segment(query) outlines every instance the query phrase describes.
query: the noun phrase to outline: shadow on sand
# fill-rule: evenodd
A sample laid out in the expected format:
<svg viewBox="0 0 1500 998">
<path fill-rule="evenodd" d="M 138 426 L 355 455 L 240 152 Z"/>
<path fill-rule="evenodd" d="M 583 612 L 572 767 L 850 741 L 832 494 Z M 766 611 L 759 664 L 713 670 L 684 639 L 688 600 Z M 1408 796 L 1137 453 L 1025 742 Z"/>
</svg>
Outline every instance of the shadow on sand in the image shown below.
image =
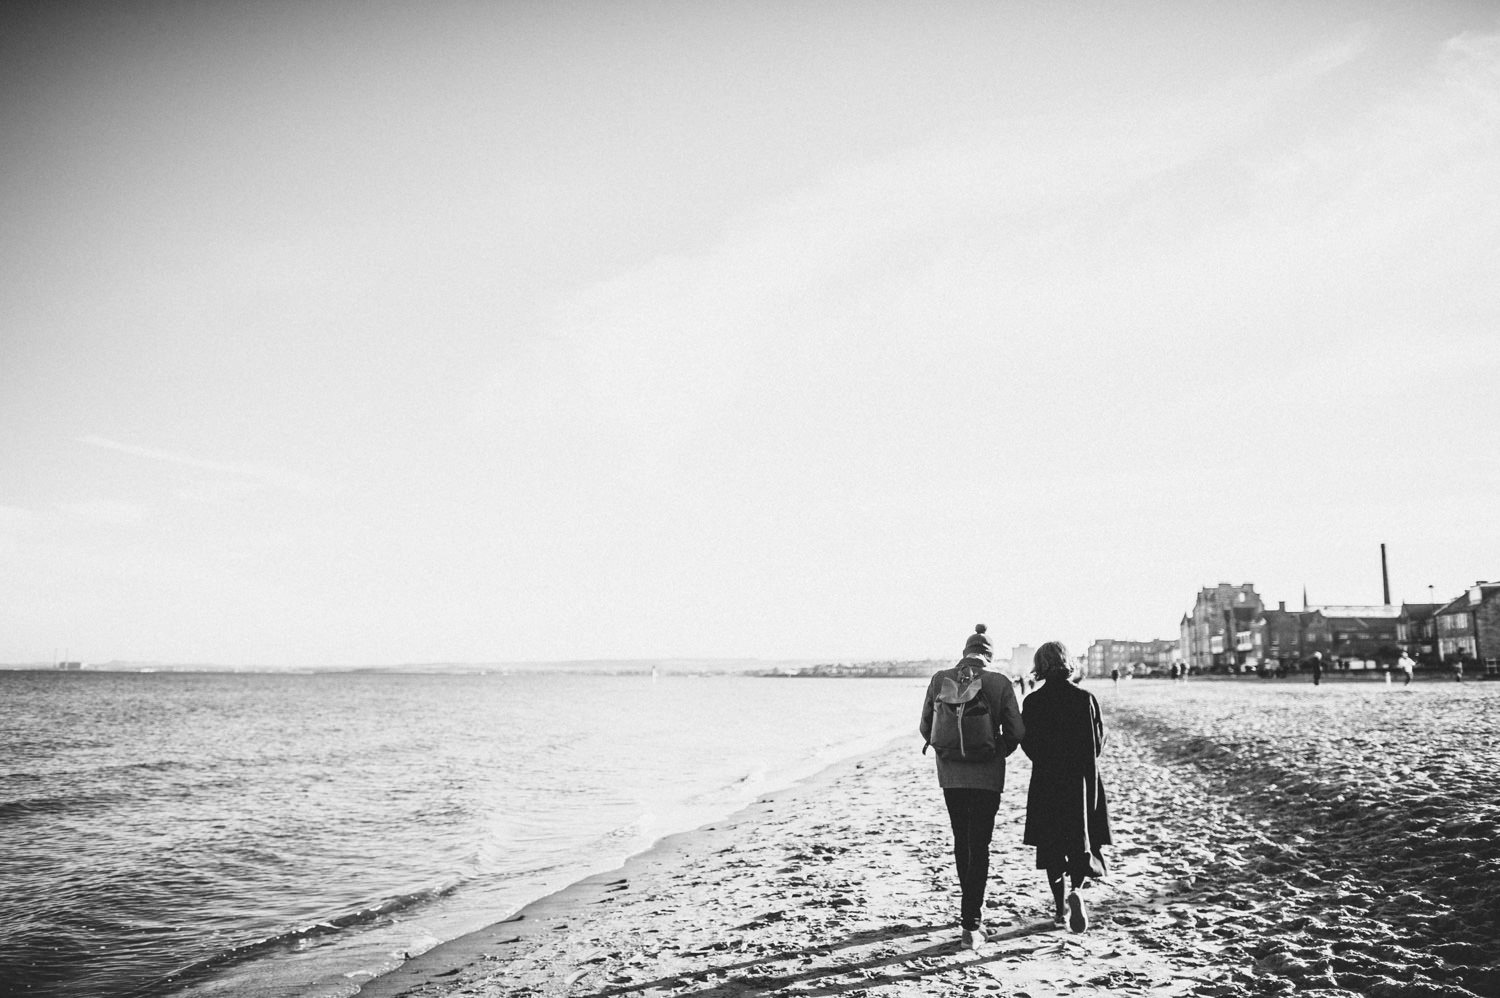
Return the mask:
<svg viewBox="0 0 1500 998">
<path fill-rule="evenodd" d="M 1009 948 L 996 952 L 962 950 L 956 937 L 922 945 L 910 945 L 919 938 L 954 932 L 952 924 L 915 926 L 899 924 L 892 927 L 856 933 L 839 942 L 778 953 L 759 954 L 755 959 L 711 967 L 694 972 L 610 987 L 587 993 L 587 998 L 611 998 L 670 987 L 683 988 L 677 994 L 687 996 L 744 996 L 769 994 L 791 986 L 799 986 L 798 995 L 817 996 L 835 995 L 888 983 L 916 980 L 926 975 L 989 963 L 998 959 L 1033 952 Z M 1022 926 L 990 937 L 990 944 L 1056 931 L 1051 921 Z M 881 952 L 862 958 L 834 962 L 834 951 L 882 944 Z M 807 969 L 778 974 L 748 971 L 782 963 L 810 964 Z"/>
</svg>

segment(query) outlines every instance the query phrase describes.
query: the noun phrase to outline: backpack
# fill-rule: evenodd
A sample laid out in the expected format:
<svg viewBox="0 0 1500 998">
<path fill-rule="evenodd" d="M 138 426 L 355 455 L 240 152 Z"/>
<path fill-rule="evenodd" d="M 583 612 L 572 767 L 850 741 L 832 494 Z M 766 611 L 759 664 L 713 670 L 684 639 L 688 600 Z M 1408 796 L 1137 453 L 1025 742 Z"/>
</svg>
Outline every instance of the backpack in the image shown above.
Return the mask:
<svg viewBox="0 0 1500 998">
<path fill-rule="evenodd" d="M 954 676 L 943 675 L 933 701 L 931 729 L 923 753 L 930 744 L 940 759 L 951 761 L 984 762 L 993 760 L 997 754 L 996 718 L 982 688 L 982 670 L 960 664 Z"/>
</svg>

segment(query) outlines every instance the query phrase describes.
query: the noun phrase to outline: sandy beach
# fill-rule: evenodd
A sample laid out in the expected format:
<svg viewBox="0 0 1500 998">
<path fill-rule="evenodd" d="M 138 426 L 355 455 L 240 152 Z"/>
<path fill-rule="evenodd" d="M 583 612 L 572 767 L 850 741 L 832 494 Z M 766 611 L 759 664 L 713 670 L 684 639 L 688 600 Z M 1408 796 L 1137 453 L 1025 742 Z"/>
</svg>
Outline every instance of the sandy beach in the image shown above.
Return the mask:
<svg viewBox="0 0 1500 998">
<path fill-rule="evenodd" d="M 1085 934 L 1052 927 L 1047 889 L 1020 839 L 1029 766 L 1021 752 L 1012 757 L 996 829 L 986 921 L 992 940 L 976 951 L 959 947 L 957 890 L 942 799 L 917 734 L 760 801 L 724 821 L 665 840 L 616 871 L 584 880 L 489 928 L 438 947 L 365 984 L 362 996 L 905 995 L 1241 995 L 1500 996 L 1499 684 L 1419 682 L 1408 689 L 1372 682 L 1142 681 L 1089 684 L 1101 700 L 1111 739 L 1104 758 L 1114 829 L 1110 876 L 1084 890 L 1094 922 Z"/>
</svg>

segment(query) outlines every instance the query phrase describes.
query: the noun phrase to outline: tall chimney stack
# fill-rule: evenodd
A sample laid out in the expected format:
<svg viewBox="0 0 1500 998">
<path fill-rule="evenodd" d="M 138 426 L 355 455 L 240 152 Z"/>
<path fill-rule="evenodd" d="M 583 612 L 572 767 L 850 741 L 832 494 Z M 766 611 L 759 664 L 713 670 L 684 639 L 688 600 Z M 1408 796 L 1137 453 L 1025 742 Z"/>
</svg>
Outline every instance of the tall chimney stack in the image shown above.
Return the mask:
<svg viewBox="0 0 1500 998">
<path fill-rule="evenodd" d="M 1380 546 L 1384 603 L 1387 606 L 1391 605 L 1391 598 L 1387 566 L 1386 545 L 1382 542 Z"/>
</svg>

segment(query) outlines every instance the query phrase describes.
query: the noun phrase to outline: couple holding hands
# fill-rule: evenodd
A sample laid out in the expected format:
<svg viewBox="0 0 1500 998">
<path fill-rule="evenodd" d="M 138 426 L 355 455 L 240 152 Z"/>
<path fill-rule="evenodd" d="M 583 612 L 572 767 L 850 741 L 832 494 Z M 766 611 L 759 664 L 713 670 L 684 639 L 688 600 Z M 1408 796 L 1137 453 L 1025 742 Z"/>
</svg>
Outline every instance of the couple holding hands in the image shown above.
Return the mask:
<svg viewBox="0 0 1500 998">
<path fill-rule="evenodd" d="M 1088 928 L 1088 911 L 1078 891 L 1086 880 L 1105 875 L 1101 846 L 1111 843 L 1104 787 L 1096 761 L 1106 739 L 1096 697 L 1076 685 L 1064 645 L 1055 641 L 1042 645 L 1034 655 L 1032 674 L 1038 684 L 1021 705 L 1009 678 L 986 669 L 993 655 L 985 625 L 979 624 L 966 642 L 961 662 L 932 676 L 925 695 L 920 731 L 937 753 L 937 778 L 944 795 L 953 832 L 954 854 L 962 894 L 961 919 L 963 944 L 976 947 L 986 941 L 981 918 L 989 865 L 989 849 L 1005 774 L 1005 759 L 1018 745 L 1033 762 L 1023 842 L 1036 848 L 1036 868 L 1044 872 L 1055 902 L 1055 923 L 1081 933 Z"/>
</svg>

